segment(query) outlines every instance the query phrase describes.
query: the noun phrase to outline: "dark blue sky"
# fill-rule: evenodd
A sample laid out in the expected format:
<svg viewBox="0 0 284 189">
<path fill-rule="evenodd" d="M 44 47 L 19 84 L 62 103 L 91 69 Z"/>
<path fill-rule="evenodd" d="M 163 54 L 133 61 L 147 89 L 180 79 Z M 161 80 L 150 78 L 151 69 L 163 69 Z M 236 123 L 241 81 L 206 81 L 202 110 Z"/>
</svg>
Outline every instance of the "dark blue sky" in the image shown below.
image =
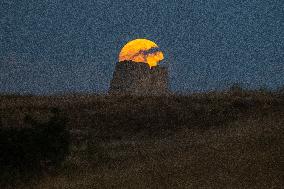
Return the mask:
<svg viewBox="0 0 284 189">
<path fill-rule="evenodd" d="M 276 88 L 284 85 L 284 0 L 192 0 L 176 1 L 172 0 L 140 1 L 131 0 L 125 1 L 103 0 L 43 0 L 39 1 L 31 0 L 1 0 L 0 5 L 0 92 L 33 93 L 40 94 L 70 92 L 106 92 L 121 48 L 130 40 L 137 38 L 147 38 L 157 43 L 163 51 L 170 70 L 170 88 L 175 91 L 204 91 L 227 88 L 234 83 L 241 83 L 244 87 L 254 88 L 263 87 Z"/>
</svg>

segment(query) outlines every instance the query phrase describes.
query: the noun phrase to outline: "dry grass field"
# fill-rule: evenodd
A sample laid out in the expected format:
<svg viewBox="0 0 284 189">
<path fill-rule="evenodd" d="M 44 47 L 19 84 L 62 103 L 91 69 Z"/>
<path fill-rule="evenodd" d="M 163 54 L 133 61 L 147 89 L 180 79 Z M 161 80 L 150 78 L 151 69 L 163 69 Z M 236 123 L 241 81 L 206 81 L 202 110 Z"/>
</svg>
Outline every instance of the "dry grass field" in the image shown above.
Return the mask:
<svg viewBox="0 0 284 189">
<path fill-rule="evenodd" d="M 46 171 L 38 177 L 32 178 L 27 181 L 16 180 L 10 185 L 4 185 L 8 188 L 76 189 L 99 188 L 280 188 L 284 186 L 283 180 L 284 114 L 284 95 L 256 91 L 232 91 L 228 92 L 216 92 L 184 96 L 178 95 L 155 97 L 90 95 L 46 96 L 0 96 L 0 109 L 1 127 L 26 127 L 25 118 L 28 115 L 39 122 L 48 120 L 51 108 L 58 108 L 68 118 L 67 127 L 71 134 L 70 153 L 60 167 L 50 171 Z M 6 183 L 2 179 L 1 183 Z"/>
</svg>

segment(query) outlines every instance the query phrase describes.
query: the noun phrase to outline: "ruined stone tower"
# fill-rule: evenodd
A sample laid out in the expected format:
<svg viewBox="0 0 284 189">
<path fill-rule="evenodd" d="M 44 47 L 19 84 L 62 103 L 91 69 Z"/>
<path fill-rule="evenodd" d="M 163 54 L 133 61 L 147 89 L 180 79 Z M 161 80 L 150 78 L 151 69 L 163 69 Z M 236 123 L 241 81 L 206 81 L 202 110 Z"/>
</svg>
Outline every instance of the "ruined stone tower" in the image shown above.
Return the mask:
<svg viewBox="0 0 284 189">
<path fill-rule="evenodd" d="M 116 64 L 115 70 L 110 85 L 109 94 L 123 94 L 146 95 L 160 95 L 168 93 L 168 71 L 166 67 L 161 67 L 157 66 L 150 68 L 147 63 L 139 62 L 139 63 L 131 61 L 124 61 Z"/>
</svg>

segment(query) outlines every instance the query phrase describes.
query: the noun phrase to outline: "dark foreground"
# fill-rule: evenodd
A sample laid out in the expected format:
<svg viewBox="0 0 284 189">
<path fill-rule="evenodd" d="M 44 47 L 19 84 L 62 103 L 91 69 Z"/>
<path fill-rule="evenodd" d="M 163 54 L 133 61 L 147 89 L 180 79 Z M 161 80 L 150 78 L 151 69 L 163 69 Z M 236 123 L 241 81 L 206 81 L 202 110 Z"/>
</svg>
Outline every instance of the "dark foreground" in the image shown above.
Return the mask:
<svg viewBox="0 0 284 189">
<path fill-rule="evenodd" d="M 2 175 L 0 183 L 7 188 L 78 188 L 82 189 L 87 188 L 279 188 L 283 187 L 283 152 L 284 112 L 284 95 L 261 92 L 254 92 L 234 91 L 236 92 L 222 93 L 200 94 L 185 96 L 177 96 L 159 97 L 101 96 L 75 95 L 51 97 L 5 96 L 0 97 L 0 107 L 1 127 L 27 127 L 27 117 L 38 122 L 50 123 L 51 110 L 58 109 L 68 122 L 66 126 L 70 132 L 70 152 L 61 163 L 61 166 L 53 167 L 44 166 L 39 174 L 31 175 L 29 179 L 23 179 L 8 172 Z M 7 184 L 7 174 L 12 182 Z"/>
</svg>

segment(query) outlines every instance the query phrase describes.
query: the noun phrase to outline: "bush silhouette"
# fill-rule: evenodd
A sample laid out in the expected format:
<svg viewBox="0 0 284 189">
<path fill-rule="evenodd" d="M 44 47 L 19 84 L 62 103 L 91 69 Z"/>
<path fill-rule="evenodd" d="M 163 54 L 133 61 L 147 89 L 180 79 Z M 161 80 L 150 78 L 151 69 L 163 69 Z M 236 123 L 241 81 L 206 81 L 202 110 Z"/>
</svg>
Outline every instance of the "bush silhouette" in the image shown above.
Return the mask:
<svg viewBox="0 0 284 189">
<path fill-rule="evenodd" d="M 38 173 L 45 170 L 45 168 L 59 166 L 68 154 L 69 150 L 69 146 L 70 138 L 69 133 L 66 127 L 66 120 L 60 113 L 58 109 L 52 109 L 51 111 L 52 115 L 47 122 L 43 123 L 39 122 L 35 120 L 30 116 L 26 116 L 25 122 L 32 126 L 29 128 L 0 128 L 0 167 L 1 171 L 0 176 L 4 176 L 7 172 L 12 173 L 18 172 L 17 173 L 25 175 L 28 173 Z"/>
</svg>

